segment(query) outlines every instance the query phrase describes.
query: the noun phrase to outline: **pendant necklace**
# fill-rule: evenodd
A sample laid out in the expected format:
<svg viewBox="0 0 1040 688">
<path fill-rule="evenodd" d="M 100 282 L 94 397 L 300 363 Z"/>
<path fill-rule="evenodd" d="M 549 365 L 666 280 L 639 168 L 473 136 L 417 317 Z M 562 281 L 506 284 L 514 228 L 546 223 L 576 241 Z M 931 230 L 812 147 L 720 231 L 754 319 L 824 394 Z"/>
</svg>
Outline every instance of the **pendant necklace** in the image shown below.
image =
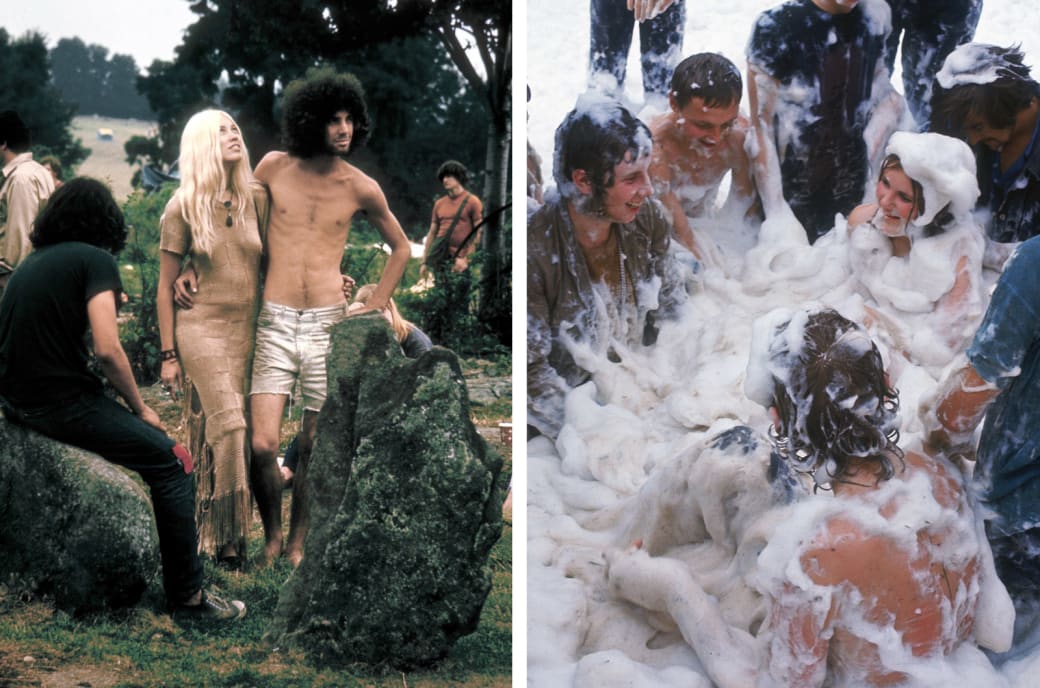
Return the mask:
<svg viewBox="0 0 1040 688">
<path fill-rule="evenodd" d="M 231 211 L 231 200 L 229 199 L 222 202 L 227 212 L 225 223 L 226 227 L 232 227 L 233 221 Z"/>
</svg>

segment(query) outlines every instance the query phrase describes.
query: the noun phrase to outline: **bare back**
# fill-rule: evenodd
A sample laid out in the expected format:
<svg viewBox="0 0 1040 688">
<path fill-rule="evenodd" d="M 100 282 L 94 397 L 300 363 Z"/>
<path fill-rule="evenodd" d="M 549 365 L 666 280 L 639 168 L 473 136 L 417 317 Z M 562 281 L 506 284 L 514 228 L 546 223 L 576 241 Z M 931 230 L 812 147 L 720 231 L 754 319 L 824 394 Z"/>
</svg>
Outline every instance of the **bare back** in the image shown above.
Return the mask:
<svg viewBox="0 0 1040 688">
<path fill-rule="evenodd" d="M 945 657 L 970 636 L 974 625 L 980 567 L 977 547 L 970 546 L 971 516 L 959 482 L 948 466 L 908 451 L 906 475 L 925 470 L 930 480 L 935 501 L 942 509 L 963 517 L 936 523 L 911 523 L 894 516 L 903 503 L 898 497 L 881 507 L 881 515 L 899 527 L 916 529 L 916 547 L 882 533 L 866 531 L 862 523 L 841 516 L 830 519 L 801 558 L 802 568 L 817 585 L 832 587 L 834 591 L 826 619 L 799 610 L 794 599 L 782 600 L 774 609 L 774 627 L 792 629 L 785 643 L 789 650 L 798 645 L 827 666 L 827 673 L 861 685 L 897 685 L 906 679 L 905 674 L 887 669 L 879 647 L 863 629 L 891 627 L 900 635 L 904 649 L 915 657 Z M 828 628 L 834 632 L 828 643 L 825 639 Z"/>
<path fill-rule="evenodd" d="M 340 266 L 353 216 L 360 210 L 389 213 L 382 192 L 374 181 L 351 164 L 331 156 L 303 160 L 278 151 L 267 154 L 256 168 L 255 177 L 269 187 L 272 199 L 270 223 L 267 236 L 268 265 L 263 300 L 295 308 L 316 308 L 338 304 L 344 301 Z"/>
</svg>

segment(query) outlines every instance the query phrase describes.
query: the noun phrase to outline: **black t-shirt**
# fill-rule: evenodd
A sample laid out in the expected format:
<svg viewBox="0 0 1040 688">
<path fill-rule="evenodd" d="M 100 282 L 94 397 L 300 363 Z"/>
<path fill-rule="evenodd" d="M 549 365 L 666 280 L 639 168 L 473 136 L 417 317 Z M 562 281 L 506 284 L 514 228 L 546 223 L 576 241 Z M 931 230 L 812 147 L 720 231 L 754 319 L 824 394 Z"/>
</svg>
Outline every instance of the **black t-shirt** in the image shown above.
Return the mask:
<svg viewBox="0 0 1040 688">
<path fill-rule="evenodd" d="M 0 394 L 15 406 L 35 406 L 101 389 L 101 381 L 89 371 L 86 335 L 89 327 L 87 301 L 106 290 L 123 291 L 115 256 L 100 248 L 81 242 L 66 242 L 33 250 L 12 275 L 0 302 Z"/>
</svg>

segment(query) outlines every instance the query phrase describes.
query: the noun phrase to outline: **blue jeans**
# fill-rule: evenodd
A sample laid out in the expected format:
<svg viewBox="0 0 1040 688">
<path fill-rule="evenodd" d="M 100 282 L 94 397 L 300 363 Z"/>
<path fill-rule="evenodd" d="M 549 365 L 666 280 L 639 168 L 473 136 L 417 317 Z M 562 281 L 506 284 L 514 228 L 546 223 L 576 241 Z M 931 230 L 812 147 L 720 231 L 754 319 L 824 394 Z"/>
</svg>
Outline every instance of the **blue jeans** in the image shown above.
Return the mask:
<svg viewBox="0 0 1040 688">
<path fill-rule="evenodd" d="M 625 0 L 590 0 L 590 78 L 599 73 L 608 73 L 616 79 L 618 91 L 622 91 L 626 73 L 627 56 L 631 45 L 635 21 L 633 12 L 627 9 Z M 667 10 L 653 19 L 639 24 L 642 75 L 645 94 L 656 94 L 664 97 L 668 95 L 672 70 L 681 58 L 683 28 L 685 16 L 684 0 L 677 0 Z"/>
<path fill-rule="evenodd" d="M 175 442 L 160 430 L 144 422 L 120 404 L 99 393 L 87 393 L 80 396 L 42 406 L 12 408 L 6 404 L 4 410 L 7 418 L 56 440 L 96 453 L 111 462 L 137 472 L 149 487 L 159 539 L 165 594 L 170 605 L 183 603 L 202 587 L 203 570 L 197 552 L 197 533 L 195 520 L 194 481 L 173 452 Z"/>
</svg>

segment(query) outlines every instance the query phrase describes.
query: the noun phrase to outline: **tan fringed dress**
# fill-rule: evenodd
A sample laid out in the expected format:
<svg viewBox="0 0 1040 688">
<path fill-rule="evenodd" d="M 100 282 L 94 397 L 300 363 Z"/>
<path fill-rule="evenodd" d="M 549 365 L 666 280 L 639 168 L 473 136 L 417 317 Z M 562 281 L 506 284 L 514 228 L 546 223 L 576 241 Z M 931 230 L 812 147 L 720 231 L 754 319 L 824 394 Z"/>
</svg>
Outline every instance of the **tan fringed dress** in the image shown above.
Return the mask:
<svg viewBox="0 0 1040 688">
<path fill-rule="evenodd" d="M 243 561 L 251 515 L 251 495 L 248 481 L 250 457 L 246 401 L 251 370 L 257 316 L 260 298 L 260 270 L 263 236 L 269 208 L 266 191 L 258 184 L 247 207 L 244 224 L 236 219 L 232 227 L 226 227 L 227 210 L 221 203 L 213 206 L 214 245 L 208 255 L 193 250 L 190 227 L 184 221 L 177 195 L 168 203 L 161 221 L 160 249 L 183 256 L 189 254 L 198 276 L 198 288 L 191 310 L 176 309 L 174 334 L 183 373 L 190 379 L 185 396 L 200 403 L 205 422 L 189 422 L 188 447 L 196 461 L 196 513 L 200 552 L 216 557 L 225 545 L 234 545 Z"/>
</svg>

